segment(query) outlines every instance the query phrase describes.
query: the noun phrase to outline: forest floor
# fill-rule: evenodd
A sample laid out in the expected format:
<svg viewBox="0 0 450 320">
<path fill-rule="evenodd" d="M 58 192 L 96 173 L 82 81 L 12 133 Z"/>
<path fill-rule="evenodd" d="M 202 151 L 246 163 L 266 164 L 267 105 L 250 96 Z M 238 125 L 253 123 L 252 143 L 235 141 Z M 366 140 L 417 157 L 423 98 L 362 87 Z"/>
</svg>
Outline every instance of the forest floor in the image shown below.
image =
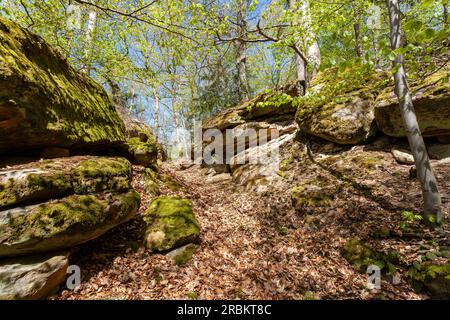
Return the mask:
<svg viewBox="0 0 450 320">
<path fill-rule="evenodd" d="M 203 169 L 196 165 L 182 171 L 176 164 L 164 163 L 159 173 L 170 177 L 172 184 L 162 186 L 161 194 L 182 196 L 191 200 L 201 227 L 201 245 L 188 264 L 180 267 L 163 254 L 150 254 L 142 245 L 145 224 L 140 216 L 153 198 L 144 189 L 141 179 L 141 168 L 135 167 L 134 187 L 141 193 L 142 201 L 137 218 L 78 248 L 71 258 L 71 263 L 81 267 L 82 285 L 74 291 L 61 289 L 52 299 L 415 299 L 427 299 L 426 295 L 416 293 L 407 281 L 406 269 L 399 268 L 400 281 L 397 285 L 383 279 L 381 290 L 368 290 L 367 275 L 356 271 L 340 254 L 345 241 L 356 236 L 382 250 L 395 248 L 401 255 L 400 267 L 410 265 L 419 255 L 420 249 L 434 245 L 432 240 L 443 236 L 424 230 L 420 237 L 397 234 L 387 239 L 379 239 L 373 236 L 375 228 L 383 226 L 392 230 L 399 228 L 399 203 L 406 203 L 406 209 L 420 206 L 421 196 L 416 180 L 408 180 L 408 166 L 398 166 L 388 153 L 375 150 L 361 150 L 348 153 L 352 158 L 361 151 L 384 160 L 376 172 L 367 172 L 358 176 L 369 186 L 373 186 L 376 179 L 382 187 L 375 189 L 383 194 L 382 201 L 365 189 L 363 193 L 354 186 L 340 190 L 333 207 L 323 212 L 317 228 L 312 228 L 292 207 L 289 186 L 310 175 L 326 175 L 310 164 L 302 170 L 302 162 L 296 161 L 288 171 L 296 174 L 288 174 L 280 185 L 274 187 L 270 192 L 256 193 L 237 186 L 224 174 L 208 177 Z M 446 165 L 436 167 L 438 179 L 445 184 L 441 187 L 447 191 L 450 186 L 450 171 Z M 444 207 L 448 215 L 448 199 L 444 197 Z M 359 172 L 356 165 L 351 171 Z"/>
</svg>

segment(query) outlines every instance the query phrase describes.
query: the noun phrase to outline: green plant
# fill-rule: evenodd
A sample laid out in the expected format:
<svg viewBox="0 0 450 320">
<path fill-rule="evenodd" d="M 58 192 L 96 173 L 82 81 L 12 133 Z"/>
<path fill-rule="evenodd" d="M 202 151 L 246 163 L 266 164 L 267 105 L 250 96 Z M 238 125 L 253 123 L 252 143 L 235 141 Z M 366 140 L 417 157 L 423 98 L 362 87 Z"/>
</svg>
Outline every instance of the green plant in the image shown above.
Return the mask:
<svg viewBox="0 0 450 320">
<path fill-rule="evenodd" d="M 402 212 L 402 221 L 400 224 L 400 229 L 403 231 L 409 231 L 415 224 L 423 219 L 423 218 L 420 214 L 412 212 L 413 211 L 406 211 L 406 210 Z"/>
</svg>

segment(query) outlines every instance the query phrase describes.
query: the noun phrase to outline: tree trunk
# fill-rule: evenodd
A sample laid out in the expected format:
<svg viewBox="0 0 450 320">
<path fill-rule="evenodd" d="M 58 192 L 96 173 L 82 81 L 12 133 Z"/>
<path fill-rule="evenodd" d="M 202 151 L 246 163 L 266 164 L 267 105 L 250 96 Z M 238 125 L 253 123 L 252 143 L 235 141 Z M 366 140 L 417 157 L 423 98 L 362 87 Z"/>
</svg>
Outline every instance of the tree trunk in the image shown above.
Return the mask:
<svg viewBox="0 0 450 320">
<path fill-rule="evenodd" d="M 90 75 L 91 64 L 90 59 L 91 61 L 91 56 L 93 41 L 94 32 L 96 27 L 97 19 L 97 13 L 95 10 L 89 12 L 88 24 L 85 35 L 86 42 L 85 40 L 84 57 L 84 63 L 82 68 L 81 71 L 86 73 L 86 74 Z"/>
<path fill-rule="evenodd" d="M 295 62 L 298 85 L 298 91 L 299 95 L 305 95 L 310 79 L 318 72 L 321 61 L 320 49 L 314 33 L 311 29 L 311 25 L 310 6 L 309 1 L 302 1 L 299 9 L 296 0 L 288 0 L 289 8 L 293 11 L 300 11 L 300 17 L 299 21 L 303 28 L 306 31 L 304 37 L 298 41 L 296 45 L 299 50 L 305 47 L 307 60 L 306 60 L 297 52 L 295 52 Z M 313 66 L 310 74 L 308 72 L 308 65 Z"/>
<path fill-rule="evenodd" d="M 394 76 L 395 84 L 395 92 L 399 100 L 399 104 L 405 127 L 408 140 L 414 159 L 418 178 L 421 185 L 424 203 L 423 213 L 426 223 L 433 226 L 440 225 L 443 219 L 441 208 L 441 200 L 436 179 L 430 165 L 428 154 L 419 127 L 408 86 L 407 78 L 404 66 L 404 55 L 398 54 L 393 64 L 395 72 Z M 402 32 L 401 25 L 401 15 L 398 0 L 387 0 L 390 24 L 390 38 L 392 51 L 401 47 L 401 36 Z"/>
<path fill-rule="evenodd" d="M 360 25 L 360 23 L 359 22 L 354 24 L 354 28 L 355 44 L 355 50 L 358 57 L 361 58 L 363 57 L 363 52 L 361 40 Z"/>
<path fill-rule="evenodd" d="M 159 95 L 157 90 L 156 87 L 154 87 L 152 88 L 154 100 L 154 129 L 155 133 L 154 134 L 156 142 L 158 142 L 159 123 Z"/>
<path fill-rule="evenodd" d="M 236 53 L 237 81 L 238 97 L 240 101 L 249 99 L 249 86 L 247 74 L 247 70 L 246 59 L 247 61 L 246 52 L 247 46 L 245 41 L 238 39 L 234 42 Z M 246 32 L 246 20 L 245 20 L 247 9 L 247 0 L 238 0 L 237 23 L 237 33 L 238 37 L 243 37 Z"/>
</svg>

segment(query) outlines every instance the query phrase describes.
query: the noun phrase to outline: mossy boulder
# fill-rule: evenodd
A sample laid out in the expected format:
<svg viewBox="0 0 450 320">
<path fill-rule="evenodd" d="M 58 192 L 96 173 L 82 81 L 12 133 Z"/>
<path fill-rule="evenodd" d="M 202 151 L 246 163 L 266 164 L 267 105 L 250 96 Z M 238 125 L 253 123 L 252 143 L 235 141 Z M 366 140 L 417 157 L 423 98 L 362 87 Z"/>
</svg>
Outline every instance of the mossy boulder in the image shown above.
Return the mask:
<svg viewBox="0 0 450 320">
<path fill-rule="evenodd" d="M 365 273 L 369 265 L 375 265 L 379 267 L 382 272 L 388 273 L 392 275 L 396 275 L 396 269 L 395 264 L 397 264 L 399 260 L 398 253 L 394 251 L 389 252 L 389 254 L 385 254 L 377 251 L 371 248 L 370 246 L 362 244 L 359 239 L 349 239 L 345 244 L 341 252 L 342 256 L 357 270 L 360 272 Z"/>
<path fill-rule="evenodd" d="M 377 95 L 389 82 L 389 76 L 384 72 L 376 72 L 366 66 L 357 65 L 341 71 L 337 68 L 331 68 L 317 75 L 312 84 L 306 96 L 296 98 L 294 103 L 298 108 L 296 115 L 296 120 L 302 132 L 339 144 L 347 145 L 364 143 L 374 136 L 376 132 L 376 126 L 374 120 L 374 105 Z"/>
<path fill-rule="evenodd" d="M 71 194 L 90 194 L 109 191 L 116 192 L 123 192 L 131 189 L 131 164 L 124 158 L 90 157 L 73 157 L 71 158 L 65 158 L 33 162 L 23 165 L 14 166 L 7 169 L 0 170 L 0 208 L 8 207 L 25 203 L 33 203 L 45 201 Z"/>
<path fill-rule="evenodd" d="M 93 239 L 103 234 L 110 229 L 132 218 L 138 209 L 140 202 L 140 195 L 132 190 L 125 193 L 116 194 L 112 193 L 104 193 L 93 195 L 75 195 L 41 204 L 11 209 L 0 212 L 0 257 L 7 257 L 69 248 Z"/>
<path fill-rule="evenodd" d="M 125 141 L 124 125 L 107 94 L 103 88 L 88 76 L 79 73 L 69 65 L 65 58 L 41 38 L 7 19 L 0 18 L 0 153 L 27 150 L 31 148 L 60 147 L 87 147 L 92 148 L 98 146 L 104 147 Z"/>
<path fill-rule="evenodd" d="M 442 264 L 438 265 L 430 261 L 425 262 L 421 264 L 418 263 L 411 267 L 408 273 L 413 284 L 416 288 L 420 290 L 425 288 L 430 294 L 432 298 L 441 299 L 450 299 L 450 260 L 448 260 L 446 264 Z"/>
<path fill-rule="evenodd" d="M 68 258 L 69 254 L 66 252 L 60 252 L 58 253 L 52 253 L 41 255 L 35 255 L 23 257 L 4 259 L 0 261 L 0 300 L 31 300 L 42 299 L 55 292 L 59 286 L 65 279 L 68 266 Z"/>
<path fill-rule="evenodd" d="M 128 159 L 134 164 L 146 167 L 154 167 L 157 165 L 158 151 L 159 151 L 158 146 L 154 141 L 150 140 L 144 142 L 138 137 L 127 139 L 126 144 L 123 144 L 121 148 L 124 156 Z"/>
<path fill-rule="evenodd" d="M 171 251 L 166 255 L 173 260 L 177 266 L 182 266 L 186 264 L 191 260 L 193 255 L 196 251 L 198 249 L 199 245 L 192 243 L 186 245 Z"/>
<path fill-rule="evenodd" d="M 448 80 L 448 70 L 444 70 L 417 82 L 412 82 L 411 89 L 415 112 L 418 120 L 419 126 L 423 136 L 444 136 L 450 134 L 450 84 Z M 393 87 L 387 87 L 378 97 L 376 101 L 375 112 L 375 116 L 378 127 L 385 135 L 396 137 L 405 137 L 406 133 L 397 98 L 394 93 Z"/>
<path fill-rule="evenodd" d="M 199 224 L 194 215 L 191 202 L 189 200 L 176 197 L 162 196 L 152 202 L 144 215 L 144 219 L 148 226 L 145 235 L 145 246 L 149 249 L 156 252 L 167 251 L 184 245 L 190 243 L 194 243 L 199 241 L 200 229 Z"/>
</svg>

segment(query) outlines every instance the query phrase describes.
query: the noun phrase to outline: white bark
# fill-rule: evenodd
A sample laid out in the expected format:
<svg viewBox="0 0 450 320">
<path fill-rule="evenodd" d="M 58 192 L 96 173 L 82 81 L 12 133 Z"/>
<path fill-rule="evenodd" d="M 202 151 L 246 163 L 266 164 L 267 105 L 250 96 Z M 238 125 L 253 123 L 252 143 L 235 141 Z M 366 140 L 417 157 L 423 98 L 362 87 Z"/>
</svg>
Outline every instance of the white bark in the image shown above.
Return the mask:
<svg viewBox="0 0 450 320">
<path fill-rule="evenodd" d="M 408 85 L 407 76 L 404 67 L 404 55 L 398 54 L 394 62 L 394 68 L 396 71 L 394 75 L 395 83 L 395 92 L 398 97 L 400 108 L 404 123 L 408 140 L 414 159 L 418 178 L 421 185 L 424 203 L 423 209 L 423 213 L 426 223 L 433 225 L 441 225 L 443 218 L 441 207 L 441 200 L 436 179 L 430 165 L 428 154 L 421 134 Z M 401 47 L 401 36 L 402 32 L 401 25 L 401 15 L 398 0 L 387 0 L 389 12 L 391 49 L 395 50 Z"/>
<path fill-rule="evenodd" d="M 158 142 L 159 124 L 159 108 L 160 110 L 159 101 L 159 95 L 157 90 L 156 87 L 154 87 L 152 88 L 154 100 L 154 129 L 155 133 L 154 134 L 156 142 Z"/>
<path fill-rule="evenodd" d="M 88 24 L 85 35 L 84 61 L 84 64 L 81 71 L 87 73 L 89 76 L 90 72 L 90 63 L 93 41 L 93 37 L 97 22 L 97 13 L 94 9 L 94 11 L 89 11 Z"/>
<path fill-rule="evenodd" d="M 247 59 L 246 52 L 247 46 L 245 41 L 238 39 L 235 42 L 236 57 L 237 79 L 238 82 L 237 85 L 239 100 L 249 100 L 249 86 L 247 74 L 247 65 L 246 63 Z M 246 22 L 245 17 L 247 10 L 247 0 L 238 0 L 237 21 L 237 29 L 238 37 L 243 37 L 246 31 Z"/>
</svg>

